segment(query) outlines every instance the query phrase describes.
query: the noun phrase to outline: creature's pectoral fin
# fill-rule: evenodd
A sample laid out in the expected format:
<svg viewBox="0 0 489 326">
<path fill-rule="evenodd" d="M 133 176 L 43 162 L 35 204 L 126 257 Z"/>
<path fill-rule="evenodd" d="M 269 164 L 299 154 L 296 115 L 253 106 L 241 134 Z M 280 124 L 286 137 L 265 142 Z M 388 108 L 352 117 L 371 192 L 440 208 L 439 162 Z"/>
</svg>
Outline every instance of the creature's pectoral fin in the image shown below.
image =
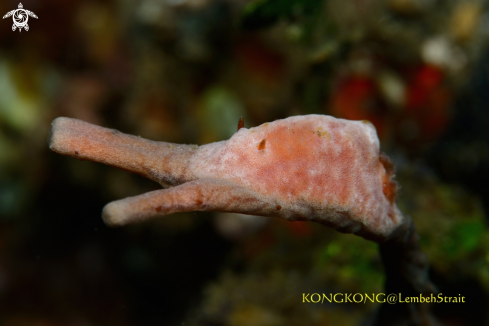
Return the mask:
<svg viewBox="0 0 489 326">
<path fill-rule="evenodd" d="M 255 193 L 240 186 L 228 182 L 211 179 L 200 179 L 167 189 L 158 190 L 133 197 L 127 198 L 109 203 L 104 207 L 102 215 L 106 224 L 110 226 L 120 226 L 178 212 L 203 211 L 211 211 L 234 212 L 249 214 L 264 215 L 271 215 L 274 206 L 263 200 Z"/>
<path fill-rule="evenodd" d="M 29 27 L 27 23 L 24 27 L 27 32 L 29 29 Z"/>
</svg>

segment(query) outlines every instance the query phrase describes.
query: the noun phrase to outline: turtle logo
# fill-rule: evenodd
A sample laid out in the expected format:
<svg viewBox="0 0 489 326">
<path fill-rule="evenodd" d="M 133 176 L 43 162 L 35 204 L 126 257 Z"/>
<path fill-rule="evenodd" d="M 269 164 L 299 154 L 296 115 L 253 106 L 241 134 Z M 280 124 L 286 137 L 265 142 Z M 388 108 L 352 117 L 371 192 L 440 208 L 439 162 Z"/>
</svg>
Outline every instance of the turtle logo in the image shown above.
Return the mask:
<svg viewBox="0 0 489 326">
<path fill-rule="evenodd" d="M 3 16 L 3 19 L 13 16 L 13 20 L 14 24 L 12 26 L 12 30 L 14 31 L 18 28 L 20 33 L 23 27 L 27 32 L 29 29 L 29 27 L 27 23 L 28 21 L 28 17 L 30 16 L 37 19 L 38 18 L 33 12 L 23 9 L 23 6 L 20 2 L 17 9 L 9 12 Z"/>
</svg>

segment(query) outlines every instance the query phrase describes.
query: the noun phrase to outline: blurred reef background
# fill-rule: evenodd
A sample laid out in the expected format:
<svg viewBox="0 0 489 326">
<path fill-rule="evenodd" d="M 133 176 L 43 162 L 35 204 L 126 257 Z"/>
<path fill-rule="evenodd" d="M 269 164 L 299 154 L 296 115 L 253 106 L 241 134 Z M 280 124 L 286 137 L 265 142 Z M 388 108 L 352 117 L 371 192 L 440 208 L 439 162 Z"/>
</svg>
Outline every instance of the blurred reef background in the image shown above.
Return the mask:
<svg viewBox="0 0 489 326">
<path fill-rule="evenodd" d="M 370 120 L 377 129 L 384 151 L 395 159 L 401 189 L 398 201 L 402 211 L 414 218 L 431 265 L 431 277 L 445 296 L 466 296 L 466 304 L 437 304 L 432 308 L 443 325 L 489 325 L 489 79 L 489 0 L 366 0 L 362 1 L 316 0 L 24 0 L 22 5 L 40 18 L 29 20 L 29 32 L 13 32 L 11 19 L 0 20 L 0 326 L 185 325 L 275 326 L 283 325 L 371 325 L 379 304 L 302 304 L 302 293 L 382 292 L 384 278 L 376 244 L 314 224 L 223 213 L 183 213 L 120 229 L 108 229 L 99 217 L 104 203 L 159 188 L 158 184 L 113 168 L 59 156 L 48 150 L 46 141 L 51 121 L 58 116 L 71 117 L 154 140 L 201 144 L 227 139 L 236 131 L 238 119 L 243 115 L 246 128 L 294 115 L 323 114 L 354 120 Z M 18 7 L 18 0 L 1 0 L 1 15 Z"/>
</svg>

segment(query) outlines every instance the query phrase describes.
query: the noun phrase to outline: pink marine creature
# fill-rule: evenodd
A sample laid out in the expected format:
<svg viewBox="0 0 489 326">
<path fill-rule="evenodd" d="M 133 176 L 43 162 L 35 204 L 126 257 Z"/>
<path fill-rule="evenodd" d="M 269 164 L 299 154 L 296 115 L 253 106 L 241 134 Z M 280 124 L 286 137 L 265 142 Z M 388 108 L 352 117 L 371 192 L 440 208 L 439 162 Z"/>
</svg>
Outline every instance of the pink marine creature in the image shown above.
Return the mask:
<svg viewBox="0 0 489 326">
<path fill-rule="evenodd" d="M 380 145 L 374 126 L 367 121 L 350 121 L 322 115 L 293 116 L 247 130 L 240 119 L 237 132 L 228 140 L 200 146 L 151 141 L 69 118 L 58 118 L 53 121 L 49 143 L 52 150 L 58 153 L 80 159 L 100 162 L 142 175 L 161 184 L 164 189 L 112 202 L 105 206 L 102 215 L 105 223 L 111 226 L 120 226 L 178 212 L 203 211 L 216 211 L 279 217 L 291 221 L 299 220 L 319 222 L 345 233 L 353 233 L 379 243 L 387 275 L 387 289 L 402 289 L 416 294 L 435 292 L 427 276 L 427 260 L 418 245 L 418 238 L 411 218 L 402 215 L 395 203 L 397 186 L 393 178 L 393 165 L 387 157 L 380 153 Z"/>
</svg>

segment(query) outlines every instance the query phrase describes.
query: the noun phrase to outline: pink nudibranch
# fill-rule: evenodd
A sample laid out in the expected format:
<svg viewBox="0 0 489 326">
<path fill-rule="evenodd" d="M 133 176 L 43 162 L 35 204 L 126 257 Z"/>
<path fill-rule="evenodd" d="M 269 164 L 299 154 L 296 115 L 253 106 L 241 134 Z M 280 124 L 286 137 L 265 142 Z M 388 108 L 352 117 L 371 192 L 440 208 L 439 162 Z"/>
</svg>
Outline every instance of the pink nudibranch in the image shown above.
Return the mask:
<svg viewBox="0 0 489 326">
<path fill-rule="evenodd" d="M 199 146 L 174 144 L 152 141 L 69 118 L 58 118 L 53 121 L 49 147 L 57 153 L 81 159 L 96 161 L 121 168 L 147 177 L 167 188 L 109 203 L 103 210 L 104 221 L 109 225 L 117 226 L 177 212 L 202 211 L 218 211 L 280 217 L 289 220 L 305 220 L 318 222 L 332 227 L 342 232 L 353 233 L 378 241 L 384 241 L 405 221 L 395 202 L 396 184 L 393 180 L 392 166 L 387 158 L 380 153 L 380 147 L 375 128 L 368 121 L 350 121 L 322 115 L 294 116 L 248 129 L 242 127 L 228 140 Z"/>
</svg>

